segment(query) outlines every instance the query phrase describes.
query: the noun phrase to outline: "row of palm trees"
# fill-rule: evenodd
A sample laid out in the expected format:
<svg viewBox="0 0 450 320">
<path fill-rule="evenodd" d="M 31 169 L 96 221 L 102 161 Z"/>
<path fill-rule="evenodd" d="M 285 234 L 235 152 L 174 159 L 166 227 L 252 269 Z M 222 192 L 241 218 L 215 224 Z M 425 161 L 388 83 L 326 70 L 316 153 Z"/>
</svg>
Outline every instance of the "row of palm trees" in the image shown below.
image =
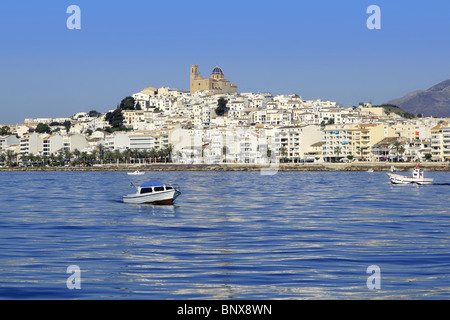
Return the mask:
<svg viewBox="0 0 450 320">
<path fill-rule="evenodd" d="M 392 144 L 391 148 L 396 154 L 396 161 L 398 161 L 401 155 L 402 157 L 406 150 L 401 142 L 397 140 Z M 341 147 L 337 146 L 334 149 L 334 155 L 335 153 L 338 157 L 342 154 L 342 150 Z M 358 152 L 361 157 L 362 155 L 362 150 L 361 148 L 357 148 L 357 152 Z M 353 157 L 353 156 L 354 155 L 350 156 Z"/>
<path fill-rule="evenodd" d="M 76 149 L 72 152 L 68 150 L 55 154 L 46 155 L 34 154 L 17 154 L 10 150 L 0 154 L 0 162 L 8 167 L 20 165 L 27 166 L 91 166 L 95 164 L 113 164 L 117 165 L 122 164 L 138 164 L 142 165 L 157 162 L 172 162 L 173 145 L 170 145 L 166 148 L 158 149 L 154 148 L 149 150 L 141 150 L 127 149 L 123 151 L 106 149 L 103 145 L 100 145 L 90 153 Z"/>
</svg>

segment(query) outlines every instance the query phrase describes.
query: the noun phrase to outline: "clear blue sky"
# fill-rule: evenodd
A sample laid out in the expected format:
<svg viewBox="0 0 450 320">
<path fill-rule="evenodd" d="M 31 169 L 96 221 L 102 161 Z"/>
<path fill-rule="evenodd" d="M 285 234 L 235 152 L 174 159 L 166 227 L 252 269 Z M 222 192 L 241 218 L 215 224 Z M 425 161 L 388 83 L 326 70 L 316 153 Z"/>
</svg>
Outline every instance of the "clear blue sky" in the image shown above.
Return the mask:
<svg viewBox="0 0 450 320">
<path fill-rule="evenodd" d="M 270 92 L 276 94 L 298 93 L 305 99 L 330 99 L 347 106 L 370 100 L 374 103 L 382 103 L 416 89 L 424 89 L 450 78 L 450 0 L 419 1 L 415 0 L 277 1 L 254 0 L 202 1 L 157 1 L 27 0 L 3 0 L 0 5 L 0 124 L 15 124 L 27 117 L 66 117 L 80 111 L 96 110 L 101 112 L 115 108 L 122 98 L 149 86 L 167 86 L 184 90 L 189 90 L 189 64 L 198 64 L 202 75 L 208 75 L 217 64 L 223 69 L 226 77 L 238 86 L 240 92 Z M 366 28 L 367 6 L 375 4 L 381 8 L 381 30 L 370 30 Z M 81 30 L 70 30 L 66 28 L 67 7 L 74 4 L 81 8 Z"/>
</svg>

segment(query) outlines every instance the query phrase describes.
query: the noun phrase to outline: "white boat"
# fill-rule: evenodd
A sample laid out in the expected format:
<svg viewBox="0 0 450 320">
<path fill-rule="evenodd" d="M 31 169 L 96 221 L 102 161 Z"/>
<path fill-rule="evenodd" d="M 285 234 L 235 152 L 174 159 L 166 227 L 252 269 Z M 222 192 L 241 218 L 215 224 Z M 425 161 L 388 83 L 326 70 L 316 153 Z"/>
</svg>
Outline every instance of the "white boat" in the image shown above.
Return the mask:
<svg viewBox="0 0 450 320">
<path fill-rule="evenodd" d="M 412 176 L 406 176 L 395 173 L 388 173 L 389 178 L 392 184 L 411 184 L 426 185 L 433 184 L 433 178 L 424 178 L 424 174 L 422 169 L 421 169 L 419 164 L 414 168 Z"/>
<path fill-rule="evenodd" d="M 159 181 L 148 181 L 138 186 L 133 185 L 138 191 L 134 194 L 130 194 L 123 197 L 123 202 L 127 203 L 138 204 L 172 204 L 173 202 L 181 193 L 179 186 L 175 184 L 169 185 L 164 184 Z"/>
<path fill-rule="evenodd" d="M 144 175 L 145 173 L 138 170 L 133 172 L 128 172 L 128 175 Z"/>
<path fill-rule="evenodd" d="M 375 171 L 373 169 L 369 169 L 368 168 L 367 172 L 371 173 Z"/>
</svg>

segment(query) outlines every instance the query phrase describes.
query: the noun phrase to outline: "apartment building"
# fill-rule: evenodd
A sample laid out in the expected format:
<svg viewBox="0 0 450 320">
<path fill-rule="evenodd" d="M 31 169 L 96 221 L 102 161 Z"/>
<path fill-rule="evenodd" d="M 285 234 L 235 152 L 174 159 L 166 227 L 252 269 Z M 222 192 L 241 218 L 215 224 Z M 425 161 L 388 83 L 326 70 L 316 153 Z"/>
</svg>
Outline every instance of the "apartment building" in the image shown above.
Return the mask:
<svg viewBox="0 0 450 320">
<path fill-rule="evenodd" d="M 352 125 L 326 125 L 323 130 L 323 138 L 322 153 L 323 161 L 328 162 L 334 162 L 347 157 L 347 156 L 352 155 L 349 136 L 349 131 L 352 127 Z"/>
<path fill-rule="evenodd" d="M 152 148 L 159 149 L 163 149 L 169 147 L 169 132 L 166 130 L 156 130 L 152 131 L 137 131 L 134 133 L 129 135 L 129 141 L 130 149 L 137 150 L 151 150 Z"/>
<path fill-rule="evenodd" d="M 6 151 L 6 149 L 14 145 L 19 145 L 20 143 L 20 139 L 19 139 L 14 135 L 8 135 L 6 136 L 0 136 L 0 153 Z"/>
<path fill-rule="evenodd" d="M 305 161 L 311 150 L 311 146 L 321 141 L 323 137 L 323 133 L 319 125 L 302 125 L 300 126 L 286 126 L 277 128 L 274 132 L 274 138 L 275 150 L 279 151 L 278 155 L 282 158 L 288 158 L 290 161 L 295 162 Z"/>
<path fill-rule="evenodd" d="M 55 154 L 64 150 L 64 140 L 62 136 L 54 134 L 49 134 L 51 135 L 44 135 L 41 137 L 42 141 L 42 154 L 46 156 L 50 156 L 51 154 Z"/>
<path fill-rule="evenodd" d="M 35 154 L 42 152 L 42 138 L 36 133 L 27 133 L 23 135 L 23 136 L 20 140 L 20 153 L 24 155 Z"/>
<path fill-rule="evenodd" d="M 83 134 L 71 134 L 67 135 L 63 135 L 63 147 L 64 151 L 68 151 L 73 152 L 74 150 L 85 151 L 88 147 L 89 146 L 88 142 L 86 138 Z"/>
<path fill-rule="evenodd" d="M 392 136 L 392 132 L 389 127 L 382 123 L 375 123 L 373 124 L 359 124 L 353 127 L 348 130 L 349 152 L 355 159 L 362 160 L 374 160 L 372 153 L 372 146 L 386 137 Z"/>
<path fill-rule="evenodd" d="M 437 125 L 431 129 L 431 152 L 433 161 L 449 161 L 450 157 L 450 126 L 449 122 L 442 122 Z"/>
</svg>

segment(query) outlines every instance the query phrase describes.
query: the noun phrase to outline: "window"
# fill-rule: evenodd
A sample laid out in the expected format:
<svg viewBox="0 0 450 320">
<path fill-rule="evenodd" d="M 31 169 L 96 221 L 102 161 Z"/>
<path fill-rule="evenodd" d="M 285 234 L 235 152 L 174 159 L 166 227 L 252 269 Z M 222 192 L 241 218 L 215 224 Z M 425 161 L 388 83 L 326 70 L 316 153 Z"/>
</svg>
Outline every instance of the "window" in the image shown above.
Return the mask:
<svg viewBox="0 0 450 320">
<path fill-rule="evenodd" d="M 142 188 L 140 193 L 143 194 L 148 193 L 152 193 L 152 191 L 153 193 L 152 188 Z"/>
<path fill-rule="evenodd" d="M 155 192 L 160 191 L 164 191 L 164 187 L 160 186 L 162 187 L 154 187 L 154 190 Z"/>
<path fill-rule="evenodd" d="M 166 186 L 166 190 L 172 190 L 173 188 L 174 187 L 168 186 Z"/>
</svg>

